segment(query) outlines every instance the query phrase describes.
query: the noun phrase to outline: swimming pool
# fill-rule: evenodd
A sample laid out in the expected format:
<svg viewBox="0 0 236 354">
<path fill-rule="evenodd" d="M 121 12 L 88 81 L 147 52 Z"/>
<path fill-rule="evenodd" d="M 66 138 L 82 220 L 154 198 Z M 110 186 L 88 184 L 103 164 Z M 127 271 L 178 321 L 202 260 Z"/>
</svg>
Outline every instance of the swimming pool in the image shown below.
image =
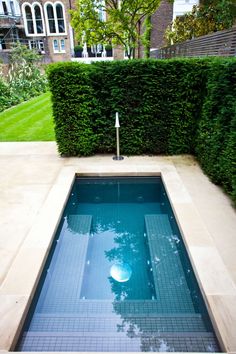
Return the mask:
<svg viewBox="0 0 236 354">
<path fill-rule="evenodd" d="M 219 347 L 180 234 L 160 177 L 120 178 L 77 178 L 73 187 L 54 241 L 49 257 L 17 347 L 19 351 L 174 351 L 220 352 Z"/>
</svg>

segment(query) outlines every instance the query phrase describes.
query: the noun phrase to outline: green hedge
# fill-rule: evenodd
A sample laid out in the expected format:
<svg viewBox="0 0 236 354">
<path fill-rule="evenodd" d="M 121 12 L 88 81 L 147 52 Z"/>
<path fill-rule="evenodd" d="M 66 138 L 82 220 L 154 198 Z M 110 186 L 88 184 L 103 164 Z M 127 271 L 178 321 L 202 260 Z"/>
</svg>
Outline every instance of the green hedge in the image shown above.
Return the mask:
<svg viewBox="0 0 236 354">
<path fill-rule="evenodd" d="M 203 93 L 205 85 L 204 80 L 204 73 L 206 69 L 206 61 L 194 60 L 195 66 L 187 60 L 177 61 L 161 61 L 151 60 L 147 61 L 126 61 L 109 63 L 99 63 L 92 65 L 90 74 L 92 87 L 99 106 L 100 114 L 95 117 L 93 129 L 98 139 L 95 152 L 110 152 L 115 150 L 115 138 L 114 122 L 115 112 L 119 111 L 121 127 L 120 131 L 123 154 L 166 153 L 187 153 L 193 151 L 194 143 L 192 136 L 194 135 L 199 114 L 199 108 L 202 104 Z"/>
<path fill-rule="evenodd" d="M 67 156 L 84 156 L 96 153 L 106 153 L 115 152 L 115 111 L 119 112 L 121 128 L 120 130 L 121 154 L 170 154 L 189 153 L 196 154 L 206 173 L 217 183 L 223 184 L 226 190 L 235 196 L 236 192 L 236 181 L 232 179 L 235 174 L 235 96 L 235 59 L 196 59 L 154 60 L 141 60 L 102 62 L 89 65 L 73 63 L 64 63 L 54 64 L 49 67 L 48 75 L 52 94 L 56 136 L 60 154 Z"/>
<path fill-rule="evenodd" d="M 226 191 L 230 193 L 236 202 L 236 60 L 219 60 L 213 61 L 208 71 L 207 92 L 203 105 L 201 118 L 197 134 L 196 145 L 196 155 L 204 170 L 215 183 L 223 185 Z"/>
</svg>

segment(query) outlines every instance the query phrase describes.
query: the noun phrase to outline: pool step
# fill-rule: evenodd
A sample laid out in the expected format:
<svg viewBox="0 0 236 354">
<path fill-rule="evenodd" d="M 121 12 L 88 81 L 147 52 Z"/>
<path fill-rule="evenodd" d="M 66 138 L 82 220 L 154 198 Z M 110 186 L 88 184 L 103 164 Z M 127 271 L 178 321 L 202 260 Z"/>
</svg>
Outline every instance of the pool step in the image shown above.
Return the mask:
<svg viewBox="0 0 236 354">
<path fill-rule="evenodd" d="M 58 304 L 58 307 L 63 306 L 63 303 L 79 298 L 82 285 L 82 282 L 90 234 L 92 221 L 92 215 L 69 215 L 67 219 L 65 219 L 60 238 L 58 241 L 58 245 L 54 254 L 52 262 L 50 263 L 54 265 L 47 270 L 48 273 L 41 293 L 42 295 L 38 307 L 39 309 L 50 308 Z"/>
<path fill-rule="evenodd" d="M 204 322 L 200 314 L 189 314 L 181 315 L 183 314 L 173 315 L 163 314 L 159 316 L 155 316 L 147 317 L 147 314 L 139 316 L 140 315 L 131 315 L 121 316 L 114 314 L 115 315 L 98 316 L 90 314 L 85 316 L 77 314 L 72 315 L 70 314 L 36 314 L 34 317 L 30 325 L 29 332 L 87 332 L 115 332 L 128 332 L 131 327 L 140 329 L 142 333 L 171 332 L 204 332 L 206 329 Z"/>
<path fill-rule="evenodd" d="M 67 219 L 68 227 L 69 230 L 76 235 L 80 237 L 82 235 L 88 236 L 90 235 L 92 219 L 92 215 L 68 215 Z"/>
<path fill-rule="evenodd" d="M 155 335 L 137 334 L 130 332 L 110 334 L 98 332 L 91 333 L 75 332 L 64 333 L 58 332 L 43 333 L 31 332 L 32 333 L 23 334 L 22 340 L 17 350 L 26 351 L 54 351 L 58 352 L 62 351 L 93 352 L 134 352 L 147 351 L 164 352 L 168 351 L 185 352 L 215 352 L 219 351 L 213 334 L 209 333 L 156 333 Z"/>
<path fill-rule="evenodd" d="M 134 314 L 138 313 L 138 314 L 142 313 L 146 315 L 152 314 L 167 313 L 195 313 L 195 310 L 191 307 L 189 311 L 188 301 L 184 302 L 179 308 L 176 308 L 176 303 L 175 298 L 168 299 L 164 296 L 158 300 L 137 300 L 120 301 L 113 302 L 105 300 L 94 300 L 86 299 L 82 300 L 79 296 L 73 298 L 69 296 L 66 297 L 66 289 L 61 292 L 56 294 L 56 301 L 48 300 L 41 306 L 37 312 L 50 313 L 59 313 L 63 312 L 70 313 L 93 313 L 99 316 L 100 313 L 108 313 L 115 312 L 126 315 L 127 313 Z"/>
<path fill-rule="evenodd" d="M 182 310 L 186 312 L 194 312 L 194 309 L 190 293 L 180 258 L 178 252 L 178 244 L 180 240 L 177 235 L 174 235 L 171 227 L 168 215 L 150 214 L 152 215 L 145 215 L 145 223 L 151 260 L 151 268 L 153 275 L 153 279 L 155 287 L 157 299 L 159 300 L 164 309 L 167 303 L 171 307 L 174 312 Z"/>
</svg>

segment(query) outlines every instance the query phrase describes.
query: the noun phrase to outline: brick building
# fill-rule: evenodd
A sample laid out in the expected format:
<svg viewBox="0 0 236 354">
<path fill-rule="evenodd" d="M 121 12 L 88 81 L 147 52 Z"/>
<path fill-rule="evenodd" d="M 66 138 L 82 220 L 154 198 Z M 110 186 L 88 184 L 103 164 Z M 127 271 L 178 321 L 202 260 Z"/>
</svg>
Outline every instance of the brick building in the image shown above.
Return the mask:
<svg viewBox="0 0 236 354">
<path fill-rule="evenodd" d="M 37 49 L 43 56 L 45 62 L 70 60 L 74 45 L 73 33 L 69 21 L 69 10 L 71 7 L 71 0 L 41 0 L 37 1 L 31 0 L 20 0 L 19 2 L 16 0 L 0 0 L 0 50 L 7 52 L 10 48 L 13 42 L 18 40 L 31 48 Z"/>
<path fill-rule="evenodd" d="M 173 19 L 173 4 L 172 4 L 167 0 L 163 0 L 160 5 L 158 9 L 155 13 L 151 18 L 152 25 L 151 40 L 151 49 L 154 48 L 159 48 L 165 45 L 164 35 L 167 27 L 170 25 Z"/>
</svg>

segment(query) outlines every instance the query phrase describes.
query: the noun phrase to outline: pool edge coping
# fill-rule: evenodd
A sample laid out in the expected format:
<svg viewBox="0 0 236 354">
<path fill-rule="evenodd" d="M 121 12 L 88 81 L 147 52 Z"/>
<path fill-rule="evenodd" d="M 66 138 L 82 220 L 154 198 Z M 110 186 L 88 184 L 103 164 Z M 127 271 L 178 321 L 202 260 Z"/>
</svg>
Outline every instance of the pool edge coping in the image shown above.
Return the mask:
<svg viewBox="0 0 236 354">
<path fill-rule="evenodd" d="M 231 301 L 227 301 L 227 297 L 232 298 L 236 300 L 236 289 L 221 259 L 209 233 L 199 215 L 173 163 L 169 162 L 158 166 L 156 171 L 142 172 L 137 171 L 133 172 L 118 171 L 110 172 L 93 172 L 78 172 L 77 166 L 64 166 L 61 170 L 47 197 L 40 211 L 36 221 L 29 232 L 12 265 L 4 281 L 0 294 L 7 303 L 5 307 L 7 320 L 12 320 L 12 314 L 18 314 L 14 320 L 14 325 L 9 325 L 8 332 L 1 335 L 1 340 L 5 337 L 5 345 L 7 346 L 0 351 L 9 351 L 15 346 L 31 301 L 45 262 L 57 227 L 66 202 L 76 175 L 81 176 L 95 176 L 99 177 L 106 176 L 161 176 L 164 184 L 185 244 L 188 253 L 202 292 L 219 340 L 223 350 L 229 353 L 233 353 L 235 349 L 231 347 L 229 335 L 232 331 L 232 323 L 226 324 L 223 315 L 213 301 L 219 297 L 224 307 L 229 310 Z M 26 268 L 23 270 L 18 268 L 19 257 L 29 252 L 36 251 L 38 257 L 33 258 L 38 262 L 34 266 L 34 271 L 27 283 L 27 291 L 22 290 L 22 282 L 9 287 L 9 282 L 12 283 L 12 278 L 18 277 L 20 272 L 23 278 L 29 275 Z M 218 281 L 210 286 L 206 284 L 208 281 L 203 273 L 202 268 L 199 272 L 199 267 L 206 258 L 204 252 L 211 251 L 218 263 L 218 269 L 220 269 L 221 279 L 220 284 Z M 200 232 L 204 233 L 204 239 L 201 235 L 201 244 L 198 244 L 196 239 L 192 240 L 191 229 L 185 219 L 184 212 L 187 208 L 194 219 L 194 225 L 193 233 Z M 38 237 L 46 228 L 46 236 L 39 240 Z M 50 220 L 49 227 L 44 225 Z M 233 317 L 232 320 L 236 327 L 236 321 Z M 222 290 L 225 284 L 226 290 Z M 55 196 L 58 197 L 55 203 Z M 213 263 L 210 267 L 215 267 Z"/>
</svg>

